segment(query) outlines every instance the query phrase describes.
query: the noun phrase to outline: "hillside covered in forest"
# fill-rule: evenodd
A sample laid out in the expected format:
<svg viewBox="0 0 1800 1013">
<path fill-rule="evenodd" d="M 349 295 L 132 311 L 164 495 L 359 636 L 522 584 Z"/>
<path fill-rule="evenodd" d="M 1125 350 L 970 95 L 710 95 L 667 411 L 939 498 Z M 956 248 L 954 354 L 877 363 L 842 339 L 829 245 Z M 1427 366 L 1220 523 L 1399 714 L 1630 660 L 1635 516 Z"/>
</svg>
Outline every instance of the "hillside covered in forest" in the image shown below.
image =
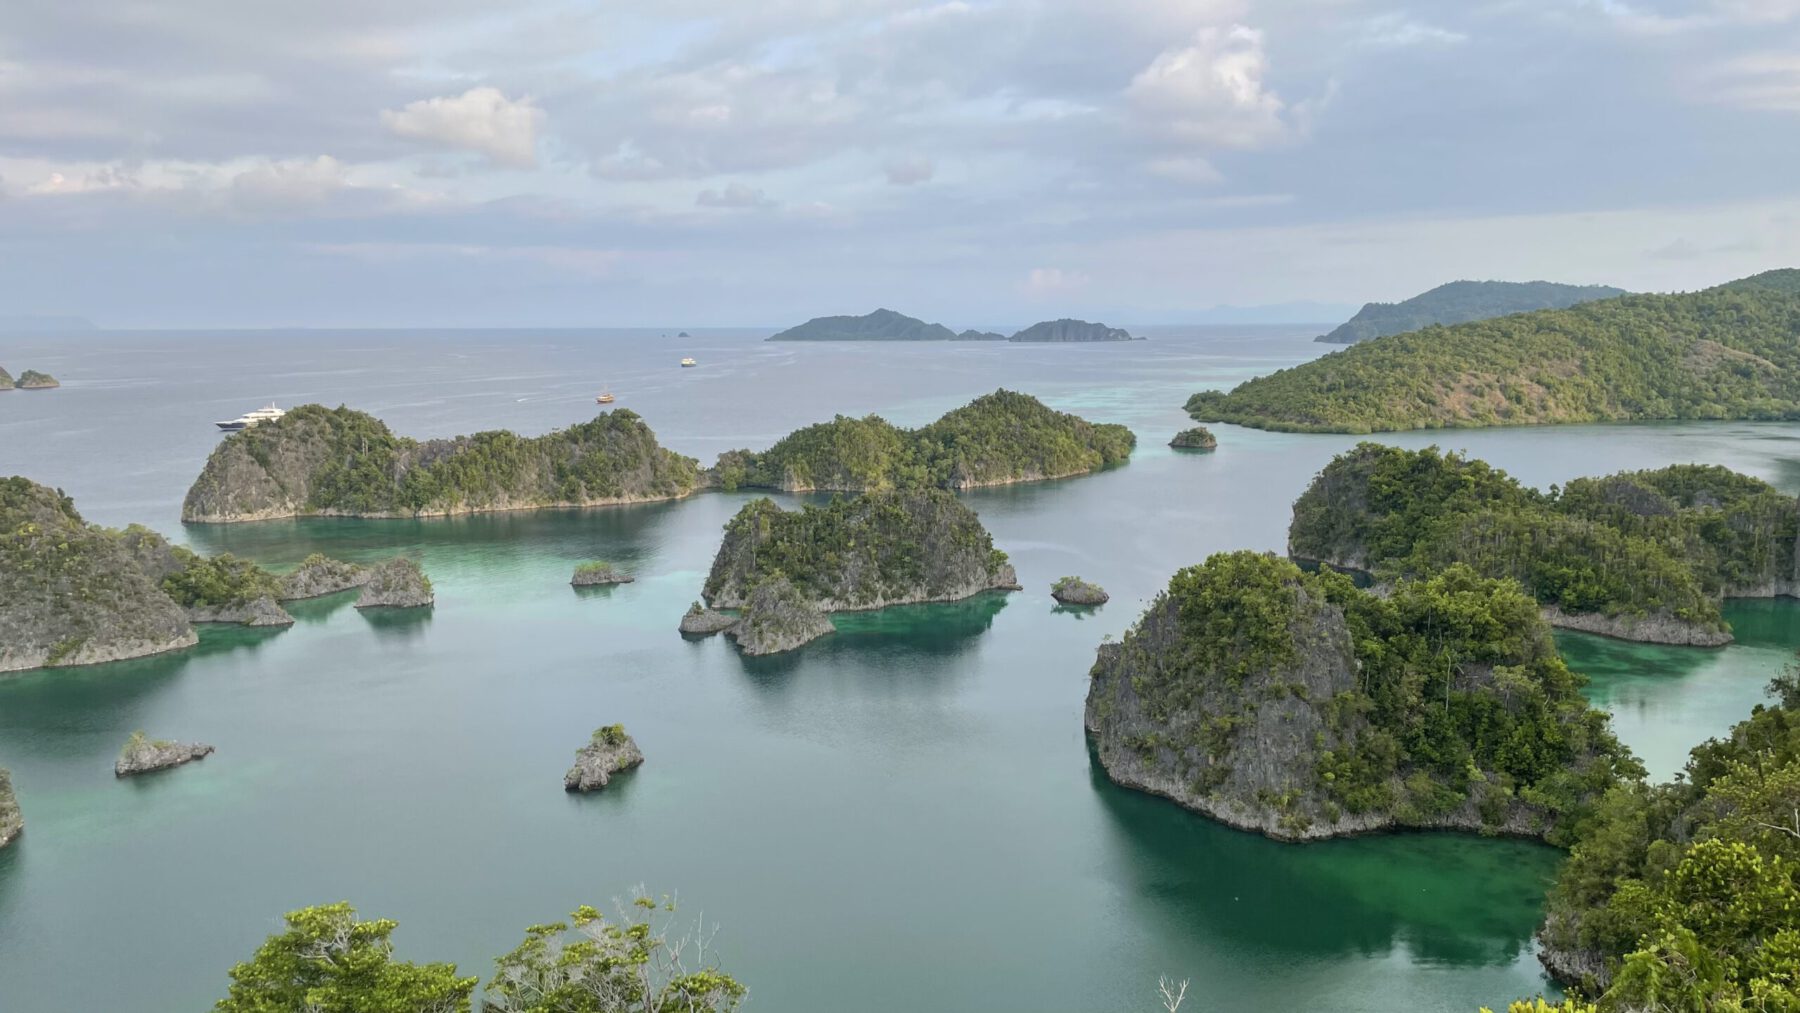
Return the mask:
<svg viewBox="0 0 1800 1013">
<path fill-rule="evenodd" d="M 1464 281 L 1450 282 L 1398 303 L 1366 303 L 1352 318 L 1330 332 L 1314 339 L 1323 343 L 1350 344 L 1382 336 L 1407 332 L 1433 325 L 1455 324 L 1544 309 L 1564 308 L 1593 300 L 1611 298 L 1627 294 L 1625 290 L 1601 285 L 1572 285 L 1544 282 Z"/>
</svg>

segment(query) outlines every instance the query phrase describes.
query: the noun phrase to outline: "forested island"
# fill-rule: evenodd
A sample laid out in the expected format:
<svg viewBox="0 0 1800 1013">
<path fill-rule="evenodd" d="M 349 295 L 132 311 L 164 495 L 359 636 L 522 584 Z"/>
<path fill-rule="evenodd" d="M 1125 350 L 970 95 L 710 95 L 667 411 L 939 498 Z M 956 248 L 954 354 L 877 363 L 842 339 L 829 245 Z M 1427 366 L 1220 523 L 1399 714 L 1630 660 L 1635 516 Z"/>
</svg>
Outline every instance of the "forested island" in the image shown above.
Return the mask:
<svg viewBox="0 0 1800 1013">
<path fill-rule="evenodd" d="M 29 369 L 22 372 L 15 382 L 18 389 L 27 390 L 33 390 L 50 389 L 60 387 L 60 382 L 50 374 Z"/>
<path fill-rule="evenodd" d="M 1411 451 L 1365 443 L 1331 461 L 1295 504 L 1288 549 L 1295 559 L 1368 572 L 1383 581 L 1426 575 L 1461 562 L 1486 576 L 1515 578 L 1538 600 L 1551 624 L 1633 640 L 1708 646 L 1730 642 L 1731 633 L 1718 608 L 1721 597 L 1800 596 L 1800 503 L 1766 483 L 1716 466 L 1688 465 L 1575 480 L 1542 494 L 1483 462 L 1433 448 Z"/>
<path fill-rule="evenodd" d="M 1539 957 L 1555 979 L 1599 1003 L 1580 1007 L 1572 999 L 1565 1013 L 1614 1013 L 1652 1009 L 1697 1013 L 1716 1010 L 1792 1010 L 1800 1007 L 1800 678 L 1792 667 L 1769 686 L 1779 703 L 1758 707 L 1726 736 L 1695 747 L 1681 777 L 1655 786 L 1633 778 L 1609 790 L 1580 834 L 1549 892 Z"/>
<path fill-rule="evenodd" d="M 1103 769 L 1119 784 L 1163 796 L 1229 825 L 1284 840 L 1311 840 L 1404 827 L 1466 830 L 1536 838 L 1565 845 L 1605 791 L 1643 769 L 1609 732 L 1606 714 L 1590 707 L 1578 692 L 1583 680 L 1564 665 L 1535 603 L 1514 582 L 1487 578 L 1456 565 L 1428 579 L 1399 581 L 1386 596 L 1358 589 L 1346 574 L 1306 572 L 1286 559 L 1246 551 L 1221 554 L 1179 572 L 1120 642 L 1102 645 L 1092 672 L 1084 721 Z"/>
<path fill-rule="evenodd" d="M 958 332 L 944 325 L 925 321 L 883 308 L 861 316 L 846 315 L 817 317 L 771 336 L 768 341 L 952 341 L 1081 342 L 1142 340 L 1121 329 L 1086 321 L 1067 319 L 1040 322 L 1008 336 L 994 332 L 969 329 Z"/>
<path fill-rule="evenodd" d="M 1350 320 L 1314 340 L 1322 343 L 1347 344 L 1436 325 L 1458 324 L 1536 310 L 1565 308 L 1585 302 L 1627 295 L 1626 290 L 1602 285 L 1570 285 L 1543 281 L 1519 282 L 1461 280 L 1444 284 L 1398 303 L 1366 303 Z"/>
<path fill-rule="evenodd" d="M 315 554 L 285 578 L 228 553 L 208 558 L 170 543 L 156 532 L 136 524 L 119 531 L 84 522 L 71 499 L 58 491 L 16 476 L 0 480 L 0 672 L 98 663 L 155 654 L 192 646 L 199 640 L 191 624 L 209 622 L 282 627 L 294 622 L 279 602 L 331 593 L 367 583 L 369 571 Z"/>
<path fill-rule="evenodd" d="M 933 489 L 876 492 L 788 512 L 766 498 L 750 502 L 728 523 L 703 591 L 709 609 L 742 609 L 741 617 L 730 630 L 749 654 L 788 649 L 832 631 L 826 612 L 873 609 L 900 604 L 955 601 L 992 589 L 1017 590 L 1017 576 L 974 512 L 948 491 Z"/>
<path fill-rule="evenodd" d="M 641 417 L 623 408 L 536 438 L 499 430 L 424 442 L 396 436 L 379 419 L 353 409 L 303 405 L 274 420 L 222 439 L 187 494 L 182 509 L 183 522 L 223 523 L 302 516 L 399 517 L 437 516 L 558 506 L 591 506 L 675 499 L 692 493 L 701 482 L 698 462 L 661 447 Z"/>
<path fill-rule="evenodd" d="M 1800 270 L 1784 268 L 1698 292 L 1669 295 L 1635 295 L 1445 327 L 1441 325 L 1365 341 L 1310 362 L 1245 382 L 1229 392 L 1197 392 L 1185 406 L 1196 422 L 1228 422 L 1271 430 L 1355 433 L 1431 428 L 1631 420 L 1726 419 L 1774 420 L 1800 418 Z"/>
<path fill-rule="evenodd" d="M 1087 473 L 1128 460 L 1136 438 L 1124 425 L 1091 423 L 1072 414 L 1055 411 L 1031 396 L 1002 389 L 979 398 L 917 430 L 902 429 L 873 414 L 858 420 L 844 416 L 796 431 L 763 452 L 731 451 L 721 456 L 711 475 L 722 488 L 764 488 L 788 491 L 866 491 L 930 487 L 962 489 L 1066 477 Z"/>
</svg>

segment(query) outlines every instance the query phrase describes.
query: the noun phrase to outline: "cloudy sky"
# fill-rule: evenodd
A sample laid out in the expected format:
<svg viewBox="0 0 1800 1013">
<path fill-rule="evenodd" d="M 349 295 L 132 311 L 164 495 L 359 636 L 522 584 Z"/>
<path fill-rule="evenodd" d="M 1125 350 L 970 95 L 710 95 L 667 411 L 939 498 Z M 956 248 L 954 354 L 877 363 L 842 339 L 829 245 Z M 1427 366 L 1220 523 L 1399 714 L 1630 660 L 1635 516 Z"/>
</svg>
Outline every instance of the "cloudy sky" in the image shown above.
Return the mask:
<svg viewBox="0 0 1800 1013">
<path fill-rule="evenodd" d="M 1134 324 L 1189 320 L 1211 305 L 1397 299 L 1455 277 L 1546 278 L 1648 289 L 1692 288 L 1800 258 L 1800 0 L 1279 0 L 658 0 L 654 3 L 547 0 L 9 0 L 0 7 L 0 314 L 75 313 L 111 326 L 775 324 L 883 305 L 957 325 L 1011 325 L 1065 313 Z"/>
</svg>

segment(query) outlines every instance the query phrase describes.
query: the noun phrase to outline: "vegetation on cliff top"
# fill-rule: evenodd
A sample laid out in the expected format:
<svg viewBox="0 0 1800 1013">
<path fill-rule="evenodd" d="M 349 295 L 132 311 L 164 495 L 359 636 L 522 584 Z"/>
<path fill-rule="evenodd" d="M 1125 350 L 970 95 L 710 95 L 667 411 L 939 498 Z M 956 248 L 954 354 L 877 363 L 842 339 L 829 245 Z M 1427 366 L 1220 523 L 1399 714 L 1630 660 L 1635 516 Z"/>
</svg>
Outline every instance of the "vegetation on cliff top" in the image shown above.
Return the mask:
<svg viewBox="0 0 1800 1013">
<path fill-rule="evenodd" d="M 1800 674 L 1793 668 L 1770 685 L 1780 704 L 1758 707 L 1726 736 L 1695 747 L 1683 775 L 1667 785 L 1623 784 L 1609 792 L 1563 866 L 1551 890 L 1542 935 L 1554 967 L 1558 958 L 1595 969 L 1577 984 L 1606 1012 L 1651 1009 L 1680 1013 L 1726 1010 L 1800 1010 Z"/>
<path fill-rule="evenodd" d="M 1173 644 L 1148 637 L 1140 621 L 1117 648 L 1146 717 L 1161 731 L 1148 732 L 1173 764 L 1189 764 L 1203 795 L 1217 787 L 1219 771 L 1201 768 L 1230 757 L 1235 734 L 1263 702 L 1245 687 L 1280 671 L 1322 666 L 1335 670 L 1336 696 L 1305 701 L 1325 715 L 1325 726 L 1310 755 L 1311 784 L 1295 786 L 1286 799 L 1260 800 L 1281 809 L 1298 795 L 1324 797 L 1326 814 L 1390 814 L 1398 825 L 1430 826 L 1478 799 L 1480 825 L 1499 830 L 1521 805 L 1536 815 L 1536 830 L 1553 842 L 1565 842 L 1600 794 L 1639 766 L 1611 735 L 1605 714 L 1590 708 L 1578 692 L 1583 680 L 1564 665 L 1534 603 L 1511 581 L 1486 579 L 1459 565 L 1425 580 L 1399 582 L 1386 597 L 1359 589 L 1342 573 L 1307 573 L 1285 559 L 1240 550 L 1179 571 L 1146 617 L 1168 607 L 1179 619 Z M 1339 672 L 1331 644 L 1340 614 L 1351 652 L 1349 670 Z M 1235 701 L 1235 709 L 1201 711 L 1202 698 Z"/>
<path fill-rule="evenodd" d="M 1366 442 L 1333 460 L 1295 504 L 1288 551 L 1298 558 L 1358 567 L 1385 579 L 1431 573 L 1453 563 L 1466 563 L 1488 576 L 1515 578 L 1540 602 L 1573 614 L 1667 616 L 1704 628 L 1726 629 L 1716 601 L 1722 596 L 1764 592 L 1778 581 L 1793 581 L 1800 513 L 1795 500 L 1761 481 L 1716 466 L 1684 465 L 1575 481 L 1542 494 L 1483 462 L 1429 448 L 1413 452 Z"/>
<path fill-rule="evenodd" d="M 803 595 L 826 609 L 851 609 L 905 601 L 951 600 L 1014 582 L 1011 569 L 974 512 L 947 491 L 928 489 L 834 498 L 829 504 L 785 511 L 767 498 L 748 503 L 725 527 L 725 535 L 703 590 L 708 603 L 716 607 L 739 607 L 763 581 L 784 575 Z"/>
<path fill-rule="evenodd" d="M 747 993 L 744 986 L 719 968 L 708 952 L 709 937 L 699 932 L 677 932 L 674 902 L 638 895 L 609 919 L 589 905 L 576 909 L 569 921 L 530 926 L 521 945 L 499 958 L 481 999 L 484 1013 L 725 1013 L 737 1009 Z M 337 903 L 287 913 L 285 931 L 269 937 L 250 959 L 233 967 L 228 995 L 213 1006 L 214 1013 L 469 1013 L 478 978 L 459 976 L 453 963 L 417 964 L 396 959 L 391 937 L 398 925 L 392 920 L 360 921 L 349 904 Z"/>
<path fill-rule="evenodd" d="M 282 582 L 278 577 L 251 561 L 227 553 L 207 559 L 183 547 L 172 547 L 176 557 L 184 565 L 182 569 L 164 578 L 161 585 L 165 593 L 184 608 L 207 608 L 241 604 L 265 597 L 279 599 L 282 595 Z"/>
<path fill-rule="evenodd" d="M 1002 389 L 948 413 L 916 431 L 898 428 L 877 416 L 854 419 L 843 416 L 796 431 L 764 452 L 734 451 L 721 456 L 715 474 L 726 489 L 746 487 L 798 490 L 866 491 L 925 487 L 960 488 L 1082 474 L 1127 460 L 1136 440 L 1124 425 L 1090 423 L 1074 415 L 1056 411 L 1031 396 Z"/>
<path fill-rule="evenodd" d="M 637 414 L 623 408 L 536 438 L 499 430 L 424 442 L 396 436 L 380 420 L 353 409 L 303 404 L 280 419 L 228 437 L 216 448 L 184 502 L 184 521 L 316 513 L 399 515 L 466 512 L 529 506 L 675 498 L 693 491 L 699 478 L 697 463 L 658 445 L 654 434 Z"/>
<path fill-rule="evenodd" d="M 1527 282 L 1465 281 L 1449 282 L 1398 303 L 1366 303 L 1350 320 L 1314 340 L 1327 343 L 1348 344 L 1392 334 L 1413 331 L 1436 324 L 1447 325 L 1487 319 L 1536 310 L 1565 308 L 1585 302 L 1627 295 L 1626 290 L 1600 285 L 1571 285 L 1540 281 Z"/>
<path fill-rule="evenodd" d="M 1620 420 L 1685 419 L 1788 419 L 1800 417 L 1800 269 L 1771 272 L 1699 292 L 1669 295 L 1636 295 L 1378 338 L 1239 385 L 1229 393 L 1201 392 L 1188 399 L 1187 410 L 1198 421 L 1222 421 L 1275 430 L 1358 433 L 1425 428 Z"/>
</svg>

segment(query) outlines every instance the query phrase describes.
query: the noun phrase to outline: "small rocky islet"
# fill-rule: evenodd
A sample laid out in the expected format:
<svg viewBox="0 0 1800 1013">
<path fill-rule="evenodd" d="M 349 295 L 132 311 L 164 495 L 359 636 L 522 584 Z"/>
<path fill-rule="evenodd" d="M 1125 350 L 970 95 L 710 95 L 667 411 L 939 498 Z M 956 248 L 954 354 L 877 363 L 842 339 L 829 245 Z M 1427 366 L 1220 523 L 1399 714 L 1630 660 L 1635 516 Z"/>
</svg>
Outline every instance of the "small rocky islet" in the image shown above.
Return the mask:
<svg viewBox="0 0 1800 1013">
<path fill-rule="evenodd" d="M 596 729 L 587 744 L 577 751 L 575 764 L 565 773 L 564 786 L 567 792 L 588 792 L 605 788 L 617 773 L 636 768 L 644 762 L 644 756 L 634 740 L 625 731 L 623 725 L 615 724 Z"/>
<path fill-rule="evenodd" d="M 1196 426 L 1181 431 L 1171 439 L 1169 446 L 1174 449 L 1208 451 L 1216 449 L 1217 445 L 1216 437 L 1206 427 Z"/>
<path fill-rule="evenodd" d="M 607 586 L 635 582 L 635 577 L 620 570 L 608 561 L 591 561 L 577 565 L 570 580 L 571 585 L 578 588 L 584 587 Z"/>
<path fill-rule="evenodd" d="M 817 317 L 773 335 L 768 341 L 879 342 L 961 341 L 991 341 L 1021 343 L 1064 342 L 1106 342 L 1139 340 L 1123 329 L 1086 321 L 1066 318 L 1036 323 L 1009 335 L 969 328 L 959 332 L 941 324 L 931 323 L 882 307 L 861 316 L 840 315 Z"/>
<path fill-rule="evenodd" d="M 1098 585 L 1075 576 L 1066 576 L 1057 580 L 1051 587 L 1051 595 L 1058 604 L 1073 606 L 1096 606 L 1107 603 L 1109 595 Z"/>
<path fill-rule="evenodd" d="M 435 602 L 434 588 L 418 563 L 405 557 L 395 557 L 372 567 L 355 604 L 357 609 L 386 608 L 415 608 L 431 606 Z"/>
<path fill-rule="evenodd" d="M 124 777 L 157 771 L 199 760 L 215 752 L 214 746 L 201 743 L 183 743 L 165 740 L 152 740 L 140 731 L 133 734 L 124 745 L 114 767 L 115 777 Z"/>
</svg>

